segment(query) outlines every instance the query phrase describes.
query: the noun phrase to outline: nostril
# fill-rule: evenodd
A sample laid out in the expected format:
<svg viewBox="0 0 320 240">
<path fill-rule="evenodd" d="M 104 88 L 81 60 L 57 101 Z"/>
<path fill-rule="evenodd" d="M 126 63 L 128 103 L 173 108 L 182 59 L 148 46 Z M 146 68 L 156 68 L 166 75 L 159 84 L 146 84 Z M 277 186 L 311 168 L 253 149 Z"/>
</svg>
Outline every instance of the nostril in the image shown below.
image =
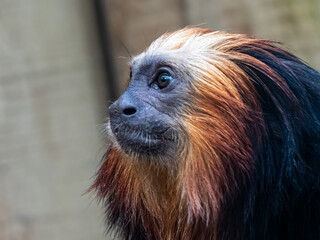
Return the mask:
<svg viewBox="0 0 320 240">
<path fill-rule="evenodd" d="M 132 115 L 136 113 L 136 109 L 133 107 L 127 107 L 129 108 L 125 108 L 123 111 L 124 114 L 127 115 Z"/>
</svg>

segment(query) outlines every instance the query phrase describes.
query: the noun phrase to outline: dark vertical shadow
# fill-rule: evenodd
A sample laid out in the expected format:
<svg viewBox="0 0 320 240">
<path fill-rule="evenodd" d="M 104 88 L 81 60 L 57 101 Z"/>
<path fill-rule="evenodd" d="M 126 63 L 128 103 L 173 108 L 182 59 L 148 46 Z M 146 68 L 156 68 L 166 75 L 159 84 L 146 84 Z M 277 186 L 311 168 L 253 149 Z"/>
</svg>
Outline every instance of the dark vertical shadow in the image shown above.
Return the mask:
<svg viewBox="0 0 320 240">
<path fill-rule="evenodd" d="M 117 75 L 114 55 L 112 46 L 112 42 L 110 36 L 110 30 L 108 24 L 107 7 L 104 0 L 93 0 L 92 2 L 93 4 L 95 15 L 98 33 L 100 41 L 100 45 L 102 57 L 103 65 L 105 72 L 106 79 L 105 79 L 108 92 L 107 92 L 110 102 L 111 102 L 117 99 L 119 95 L 119 90 L 117 82 Z"/>
</svg>

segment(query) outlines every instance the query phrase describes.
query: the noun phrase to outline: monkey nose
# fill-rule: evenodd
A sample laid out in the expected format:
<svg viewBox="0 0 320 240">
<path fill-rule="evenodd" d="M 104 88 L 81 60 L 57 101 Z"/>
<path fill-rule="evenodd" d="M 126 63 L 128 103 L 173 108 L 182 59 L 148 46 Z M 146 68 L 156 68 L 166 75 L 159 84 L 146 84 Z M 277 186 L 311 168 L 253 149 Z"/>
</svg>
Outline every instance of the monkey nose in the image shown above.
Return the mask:
<svg viewBox="0 0 320 240">
<path fill-rule="evenodd" d="M 119 112 L 121 112 L 122 116 L 127 117 L 135 115 L 137 111 L 137 109 L 134 104 L 131 98 L 130 98 L 124 94 L 119 100 Z"/>
<path fill-rule="evenodd" d="M 132 106 L 127 106 L 123 109 L 122 113 L 127 116 L 134 115 L 136 112 L 136 108 Z"/>
<path fill-rule="evenodd" d="M 109 113 L 112 118 L 112 116 L 116 116 L 129 117 L 135 115 L 137 112 L 137 108 L 129 98 L 125 96 L 123 96 L 121 97 L 109 107 Z"/>
</svg>

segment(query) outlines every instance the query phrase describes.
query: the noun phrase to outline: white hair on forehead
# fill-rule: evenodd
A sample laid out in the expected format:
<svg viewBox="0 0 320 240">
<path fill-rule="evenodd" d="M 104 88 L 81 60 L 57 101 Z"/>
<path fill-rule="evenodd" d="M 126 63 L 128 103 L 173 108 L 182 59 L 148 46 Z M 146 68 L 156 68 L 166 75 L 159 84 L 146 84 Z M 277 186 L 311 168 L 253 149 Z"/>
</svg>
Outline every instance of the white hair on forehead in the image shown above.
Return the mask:
<svg viewBox="0 0 320 240">
<path fill-rule="evenodd" d="M 194 29 L 187 28 L 171 33 L 166 33 L 161 36 L 153 42 L 151 44 L 147 49 L 146 52 L 151 52 L 165 50 L 172 50 L 179 49 L 182 51 L 193 51 L 202 52 L 210 49 L 213 50 L 220 47 L 224 45 L 223 43 L 227 40 L 231 40 L 236 38 L 240 35 L 234 34 L 229 34 L 224 32 L 214 31 L 200 32 Z"/>
<path fill-rule="evenodd" d="M 201 63 L 205 59 L 207 60 L 212 59 L 210 60 L 218 59 L 220 54 L 224 54 L 223 48 L 231 41 L 238 39 L 244 35 L 235 34 L 231 34 L 223 32 L 215 31 L 216 32 L 208 31 L 204 32 L 197 29 L 186 28 L 176 32 L 166 33 L 161 36 L 153 42 L 151 44 L 145 51 L 138 55 L 133 58 L 131 62 L 132 65 L 138 65 L 144 61 L 148 56 L 164 55 L 170 58 L 170 60 L 176 61 L 180 61 L 187 62 L 184 60 Z"/>
<path fill-rule="evenodd" d="M 227 78 L 223 72 L 221 65 L 235 67 L 228 58 L 230 46 L 230 43 L 235 42 L 241 42 L 241 38 L 245 36 L 240 34 L 231 34 L 218 31 L 214 32 L 207 30 L 185 28 L 176 32 L 164 34 L 154 41 L 145 51 L 133 58 L 131 63 L 134 68 L 137 69 L 145 63 L 149 61 L 148 59 L 159 56 L 161 61 L 175 68 L 176 72 L 186 80 L 195 89 L 198 83 L 213 86 L 217 89 L 223 88 L 226 84 L 225 82 Z"/>
</svg>

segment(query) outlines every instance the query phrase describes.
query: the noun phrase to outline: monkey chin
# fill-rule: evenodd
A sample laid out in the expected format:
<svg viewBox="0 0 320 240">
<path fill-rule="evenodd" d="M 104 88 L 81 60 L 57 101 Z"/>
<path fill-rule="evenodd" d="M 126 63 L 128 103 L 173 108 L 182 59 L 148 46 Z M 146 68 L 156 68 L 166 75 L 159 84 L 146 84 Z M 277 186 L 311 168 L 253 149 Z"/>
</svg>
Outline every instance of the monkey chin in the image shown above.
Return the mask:
<svg viewBox="0 0 320 240">
<path fill-rule="evenodd" d="M 161 132 L 148 132 L 142 129 L 144 127 L 137 127 L 133 128 L 126 126 L 111 129 L 114 137 L 117 144 L 120 148 L 126 155 L 140 159 L 153 159 L 153 161 L 157 161 L 167 159 L 171 159 L 174 157 L 177 147 L 176 140 L 173 136 L 174 130 L 168 128 Z"/>
</svg>

